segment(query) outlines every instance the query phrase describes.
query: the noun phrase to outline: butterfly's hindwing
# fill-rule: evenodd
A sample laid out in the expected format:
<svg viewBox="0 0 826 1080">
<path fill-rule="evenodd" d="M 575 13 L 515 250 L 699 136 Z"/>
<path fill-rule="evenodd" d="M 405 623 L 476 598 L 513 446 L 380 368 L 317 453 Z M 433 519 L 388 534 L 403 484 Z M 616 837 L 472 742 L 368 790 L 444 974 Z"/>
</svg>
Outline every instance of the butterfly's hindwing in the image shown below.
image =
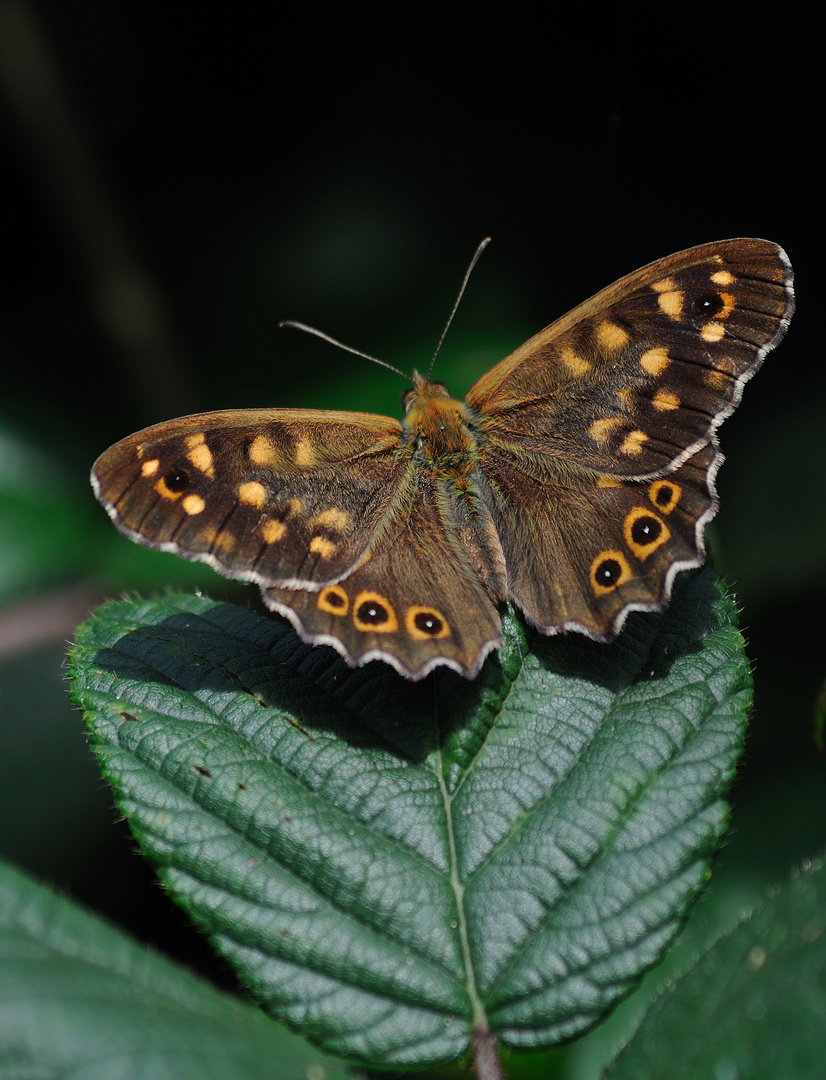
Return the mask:
<svg viewBox="0 0 826 1080">
<path fill-rule="evenodd" d="M 492 590 L 496 561 L 479 539 L 477 530 L 457 528 L 461 520 L 445 488 L 414 483 L 405 502 L 405 518 L 398 518 L 379 543 L 372 544 L 369 557 L 343 580 L 319 590 L 266 588 L 263 596 L 267 605 L 288 616 L 306 641 L 331 645 L 353 662 L 360 663 L 376 657 L 387 660 L 406 677 L 419 679 L 438 664 L 445 664 L 466 675 L 475 675 L 488 652 L 501 645 L 500 622 L 496 602 L 499 597 Z M 482 560 L 487 559 L 486 582 L 479 567 Z"/>
<path fill-rule="evenodd" d="M 676 470 L 659 479 L 629 481 L 606 474 L 595 474 L 568 463 L 537 459 L 531 468 L 512 469 L 510 456 L 491 448 L 483 457 L 494 519 L 508 568 L 508 594 L 536 627 L 546 633 L 577 629 L 599 640 L 611 640 L 619 631 L 631 610 L 656 610 L 666 602 L 675 573 L 701 564 L 704 552 L 703 531 L 717 507 L 712 481 L 722 455 L 711 442 Z M 529 516 L 518 511 L 526 500 L 534 509 Z M 553 566 L 553 573 L 537 574 L 536 566 Z"/>
</svg>

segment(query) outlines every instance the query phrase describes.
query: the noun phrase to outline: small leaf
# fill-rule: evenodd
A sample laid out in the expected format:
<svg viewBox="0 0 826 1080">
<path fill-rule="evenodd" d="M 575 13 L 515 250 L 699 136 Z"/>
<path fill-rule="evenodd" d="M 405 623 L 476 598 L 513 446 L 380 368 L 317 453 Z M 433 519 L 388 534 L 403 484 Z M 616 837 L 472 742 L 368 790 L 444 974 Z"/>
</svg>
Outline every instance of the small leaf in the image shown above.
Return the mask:
<svg viewBox="0 0 826 1080">
<path fill-rule="evenodd" d="M 272 1080 L 274 1061 L 281 1080 L 305 1080 L 313 1076 L 327 1080 L 345 1080 L 345 1071 L 252 1008 L 219 992 L 137 944 L 67 900 L 58 897 L 8 865 L 0 863 L 0 1077 L 71 1076 L 77 1080 L 99 1080 L 104 1077 L 144 1076 L 159 1080 Z"/>
<path fill-rule="evenodd" d="M 271 1013 L 333 1053 L 378 1065 L 418 1065 L 454 1059 L 467 1051 L 474 1026 L 517 1048 L 549 1047 L 595 1024 L 663 954 L 704 880 L 727 817 L 722 797 L 740 752 L 752 685 L 732 607 L 709 572 L 684 576 L 665 616 L 633 616 L 617 643 L 602 646 L 575 634 L 527 637 L 515 618 L 505 619 L 505 646 L 471 683 L 443 669 L 419 683 L 408 683 L 379 661 L 353 672 L 329 648 L 308 648 L 281 622 L 195 596 L 107 605 L 80 629 L 72 659 L 73 696 L 86 715 L 97 757 L 136 836 L 171 891 Z"/>
<path fill-rule="evenodd" d="M 675 982 L 657 999 L 637 1033 L 608 1074 L 614 1080 L 634 1080 L 642 1075 L 648 1080 L 705 1080 L 709 1077 L 734 1077 L 741 1080 L 820 1080 L 824 1071 L 824 1032 L 826 1028 L 826 872 L 820 859 L 815 867 L 799 875 L 725 937 L 721 938 L 685 976 Z"/>
</svg>

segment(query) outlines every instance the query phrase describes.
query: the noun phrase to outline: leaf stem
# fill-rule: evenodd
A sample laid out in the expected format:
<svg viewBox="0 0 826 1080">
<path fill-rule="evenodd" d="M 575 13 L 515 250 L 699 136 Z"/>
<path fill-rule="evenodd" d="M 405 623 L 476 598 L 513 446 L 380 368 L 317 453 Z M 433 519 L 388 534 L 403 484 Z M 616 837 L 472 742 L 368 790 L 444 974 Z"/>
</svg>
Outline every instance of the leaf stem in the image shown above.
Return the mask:
<svg viewBox="0 0 826 1080">
<path fill-rule="evenodd" d="M 472 1044 L 473 1050 L 473 1063 L 476 1076 L 476 1080 L 504 1080 L 504 1074 L 500 1058 L 498 1053 L 495 1034 L 486 1027 L 478 1026 L 474 1028 Z"/>
<path fill-rule="evenodd" d="M 466 987 L 473 1014 L 472 1056 L 477 1080 L 504 1080 L 504 1075 L 498 1053 L 495 1035 L 489 1028 L 485 1009 L 476 982 L 467 918 L 464 903 L 464 885 L 461 879 L 452 808 L 452 798 L 445 780 L 439 728 L 437 719 L 435 732 L 438 749 L 436 756 L 436 774 L 444 806 L 450 865 L 449 877 L 456 904 L 457 929 L 465 967 Z M 438 718 L 438 705 L 434 694 L 434 717 Z"/>
</svg>

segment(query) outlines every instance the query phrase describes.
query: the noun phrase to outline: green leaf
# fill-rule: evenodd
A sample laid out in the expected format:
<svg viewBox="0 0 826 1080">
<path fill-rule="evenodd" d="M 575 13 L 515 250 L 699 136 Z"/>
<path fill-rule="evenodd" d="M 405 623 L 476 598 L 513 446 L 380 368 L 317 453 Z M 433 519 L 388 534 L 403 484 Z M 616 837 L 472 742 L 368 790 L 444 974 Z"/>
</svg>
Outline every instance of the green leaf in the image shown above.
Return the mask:
<svg viewBox="0 0 826 1080">
<path fill-rule="evenodd" d="M 154 1080 L 270 1080 L 275 1075 L 284 1080 L 305 1080 L 314 1075 L 325 1080 L 345 1080 L 345 1072 L 303 1042 L 265 1018 L 258 1010 L 217 991 L 119 933 L 99 919 L 54 894 L 6 864 L 0 863 L 0 1078 L 73 1076 L 74 1080 L 101 1080 L 113 1077 L 150 1077 Z"/>
<path fill-rule="evenodd" d="M 608 1074 L 614 1080 L 635 1080 L 643 1075 L 648 1080 L 707 1080 L 710 1076 L 745 1080 L 819 1080 L 824 1074 L 826 1017 L 826 872 L 821 859 L 814 866 L 795 878 L 740 925 L 716 943 L 685 976 L 675 982 L 656 1000 L 636 1035 Z"/>
<path fill-rule="evenodd" d="M 633 616 L 617 643 L 605 647 L 576 635 L 526 637 L 517 619 L 505 619 L 505 646 L 472 683 L 443 669 L 419 683 L 406 682 L 380 661 L 350 671 L 331 649 L 306 647 L 282 622 L 202 598 L 181 596 L 104 607 L 80 629 L 72 658 L 73 697 L 84 711 L 100 764 L 138 840 L 170 890 L 271 1013 L 334 1054 L 388 1067 L 449 1061 L 466 1052 L 474 1028 L 493 1030 L 510 1047 L 549 1047 L 589 1028 L 629 991 L 668 947 L 705 875 L 727 820 L 723 796 L 740 751 L 752 684 L 732 606 L 709 573 L 684 575 L 665 616 Z"/>
</svg>

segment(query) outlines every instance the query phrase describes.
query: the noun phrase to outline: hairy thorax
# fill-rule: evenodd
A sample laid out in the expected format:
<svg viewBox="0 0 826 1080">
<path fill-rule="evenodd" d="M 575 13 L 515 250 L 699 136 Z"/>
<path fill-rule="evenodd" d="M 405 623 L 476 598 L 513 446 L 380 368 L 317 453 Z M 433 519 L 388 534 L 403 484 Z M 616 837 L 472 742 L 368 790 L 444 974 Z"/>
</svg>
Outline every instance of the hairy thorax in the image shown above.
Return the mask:
<svg viewBox="0 0 826 1080">
<path fill-rule="evenodd" d="M 472 422 L 470 411 L 462 401 L 452 398 L 443 383 L 429 381 L 414 372 L 414 386 L 404 395 L 403 404 L 406 411 L 405 424 L 408 446 L 416 458 L 438 479 L 451 479 L 458 482 L 469 477 L 476 463 L 476 439 L 468 423 Z"/>
</svg>

